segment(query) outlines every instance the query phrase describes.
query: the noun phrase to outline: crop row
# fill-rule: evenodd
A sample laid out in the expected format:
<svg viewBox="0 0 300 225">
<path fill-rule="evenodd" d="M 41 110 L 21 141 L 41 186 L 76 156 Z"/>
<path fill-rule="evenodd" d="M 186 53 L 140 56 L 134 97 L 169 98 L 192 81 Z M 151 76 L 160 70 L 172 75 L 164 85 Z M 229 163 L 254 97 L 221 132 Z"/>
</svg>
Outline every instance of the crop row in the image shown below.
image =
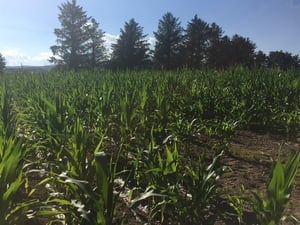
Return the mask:
<svg viewBox="0 0 300 225">
<path fill-rule="evenodd" d="M 180 224 L 212 224 L 225 213 L 219 206 L 223 201 L 218 184 L 218 179 L 226 169 L 220 162 L 236 130 L 241 129 L 255 129 L 279 132 L 289 138 L 299 137 L 300 119 L 299 111 L 300 101 L 300 77 L 298 71 L 260 70 L 251 71 L 240 68 L 224 71 L 196 71 L 186 70 L 175 72 L 132 72 L 114 73 L 107 71 L 83 72 L 78 73 L 66 72 L 56 72 L 44 74 L 29 74 L 24 73 L 6 74 L 0 78 L 2 85 L 0 91 L 1 100 L 0 141 L 2 148 L 0 154 L 0 198 L 0 224 L 21 224 L 20 221 L 36 218 L 47 218 L 48 223 L 77 224 L 126 224 L 126 218 L 117 222 L 116 211 L 116 204 L 122 202 L 129 208 L 142 207 L 149 223 L 156 220 Z M 273 185 L 281 179 L 288 179 L 287 186 L 280 187 L 288 194 L 291 190 L 300 154 L 293 154 L 290 159 L 290 166 L 293 170 L 285 173 L 290 175 L 286 178 L 277 178 Z M 250 199 L 257 206 L 262 198 Z M 284 171 L 284 167 L 278 164 L 277 171 Z"/>
</svg>

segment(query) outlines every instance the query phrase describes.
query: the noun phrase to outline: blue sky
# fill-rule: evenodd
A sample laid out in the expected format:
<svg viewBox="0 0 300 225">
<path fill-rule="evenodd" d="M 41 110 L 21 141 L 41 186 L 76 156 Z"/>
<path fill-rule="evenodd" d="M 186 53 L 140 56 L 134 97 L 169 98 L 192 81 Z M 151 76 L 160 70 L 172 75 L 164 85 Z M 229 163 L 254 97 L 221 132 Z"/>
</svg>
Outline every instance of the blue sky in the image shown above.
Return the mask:
<svg viewBox="0 0 300 225">
<path fill-rule="evenodd" d="M 210 23 L 214 22 L 223 28 L 225 34 L 230 36 L 237 34 L 250 38 L 257 46 L 257 50 L 261 50 L 267 53 L 273 50 L 281 50 L 300 55 L 300 0 L 186 0 L 77 0 L 77 3 L 82 6 L 89 16 L 93 16 L 100 24 L 100 28 L 106 32 L 107 47 L 114 41 L 126 21 L 133 18 L 144 28 L 144 33 L 154 42 L 153 35 L 153 31 L 157 31 L 158 21 L 166 12 L 172 12 L 174 16 L 179 17 L 183 27 L 192 19 L 195 14 L 206 22 Z M 61 0 L 0 0 L 0 6 L 1 10 L 0 19 L 0 53 L 5 56 L 8 66 L 17 65 L 45 65 L 49 64 L 47 60 L 51 55 L 50 46 L 55 44 L 56 37 L 53 33 L 54 29 L 61 27 L 57 18 L 59 11 L 58 6 L 65 1 Z"/>
</svg>

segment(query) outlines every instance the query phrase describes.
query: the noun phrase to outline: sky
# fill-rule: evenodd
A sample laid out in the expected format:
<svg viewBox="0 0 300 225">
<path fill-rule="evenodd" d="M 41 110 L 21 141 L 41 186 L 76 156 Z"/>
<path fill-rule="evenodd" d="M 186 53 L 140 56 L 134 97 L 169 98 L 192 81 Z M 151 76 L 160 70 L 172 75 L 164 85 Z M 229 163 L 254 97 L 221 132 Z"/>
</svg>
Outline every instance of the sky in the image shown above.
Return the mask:
<svg viewBox="0 0 300 225">
<path fill-rule="evenodd" d="M 256 44 L 257 50 L 261 50 L 267 54 L 271 51 L 281 50 L 300 55 L 300 0 L 150 0 L 77 0 L 77 4 L 82 6 L 87 15 L 93 17 L 100 23 L 100 27 L 106 34 L 105 38 L 107 48 L 115 41 L 124 25 L 128 21 L 132 18 L 143 27 L 144 34 L 148 35 L 149 41 L 153 46 L 155 42 L 153 32 L 157 30 L 158 22 L 166 12 L 170 12 L 176 17 L 178 17 L 184 29 L 188 22 L 197 14 L 199 18 L 209 23 L 214 22 L 222 27 L 225 35 L 232 36 L 236 34 L 247 37 Z M 55 28 L 60 28 L 60 24 L 58 20 L 58 15 L 60 12 L 58 6 L 67 1 L 64 0 L 0 0 L 0 52 L 6 59 L 7 66 L 14 66 L 29 65 L 38 66 L 49 65 L 48 60 L 52 54 L 50 50 L 50 46 L 55 45 L 56 37 L 53 32 Z"/>
</svg>

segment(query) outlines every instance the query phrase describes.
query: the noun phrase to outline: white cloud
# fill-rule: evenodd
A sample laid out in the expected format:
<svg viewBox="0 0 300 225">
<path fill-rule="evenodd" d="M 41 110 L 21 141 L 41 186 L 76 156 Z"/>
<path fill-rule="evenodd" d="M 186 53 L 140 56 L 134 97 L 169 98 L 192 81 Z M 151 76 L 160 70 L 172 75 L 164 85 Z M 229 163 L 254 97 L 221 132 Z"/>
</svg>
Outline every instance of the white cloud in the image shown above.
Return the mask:
<svg viewBox="0 0 300 225">
<path fill-rule="evenodd" d="M 106 33 L 104 35 L 105 46 L 108 51 L 109 55 L 112 52 L 111 45 L 117 42 L 117 40 L 119 37 L 119 35 L 114 35 Z"/>
<path fill-rule="evenodd" d="M 151 45 L 148 47 L 151 47 L 149 48 L 153 50 L 155 46 L 156 38 L 154 37 L 148 37 L 148 43 Z"/>
<path fill-rule="evenodd" d="M 18 49 L 4 49 L 6 50 L 2 50 L 1 53 L 5 58 L 7 66 L 17 66 L 22 64 L 26 64 L 29 60 L 27 56 L 22 52 Z"/>
<path fill-rule="evenodd" d="M 106 49 L 107 49 L 109 54 L 112 52 L 111 45 L 117 42 L 117 40 L 119 37 L 119 35 L 115 35 L 107 33 L 104 34 L 105 45 Z M 150 45 L 150 49 L 154 49 L 155 44 L 156 40 L 155 37 L 147 37 L 147 40 Z"/>
<path fill-rule="evenodd" d="M 50 64 L 48 60 L 52 54 L 49 50 L 49 52 L 41 52 L 37 54 L 33 55 L 30 55 L 25 53 L 21 50 L 16 48 L 11 48 L 13 49 L 8 49 L 0 50 L 1 54 L 5 57 L 7 67 L 8 66 L 22 66 L 20 65 L 41 66 L 48 65 Z"/>
<path fill-rule="evenodd" d="M 4 49 L 0 49 L 0 53 L 5 57 L 7 66 L 19 66 L 23 65 L 23 66 L 27 65 L 32 66 L 39 66 L 50 65 L 49 59 L 52 55 L 52 51 L 42 51 L 36 54 L 29 54 L 22 50 L 18 48 L 8 48 Z M 108 55 L 112 52 L 111 45 L 115 43 L 119 37 L 119 35 L 116 35 L 105 33 L 104 38 L 105 42 L 105 46 L 108 51 Z M 155 41 L 157 40 L 153 37 L 148 37 L 148 42 L 150 45 L 150 49 L 154 49 Z"/>
<path fill-rule="evenodd" d="M 31 61 L 42 63 L 50 64 L 48 60 L 50 60 L 48 59 L 52 56 L 52 52 L 50 51 L 46 52 L 41 52 L 37 55 L 36 55 L 31 58 L 33 60 Z"/>
</svg>

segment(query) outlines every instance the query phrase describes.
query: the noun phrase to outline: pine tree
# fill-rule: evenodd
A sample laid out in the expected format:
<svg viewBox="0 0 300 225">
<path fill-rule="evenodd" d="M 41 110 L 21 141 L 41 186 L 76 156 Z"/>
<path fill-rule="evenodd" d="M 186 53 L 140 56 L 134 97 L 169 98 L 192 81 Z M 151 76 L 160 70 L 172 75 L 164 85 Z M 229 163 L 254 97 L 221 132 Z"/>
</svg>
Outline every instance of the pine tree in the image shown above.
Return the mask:
<svg viewBox="0 0 300 225">
<path fill-rule="evenodd" d="M 145 38 L 148 36 L 143 34 L 143 28 L 133 19 L 129 20 L 131 21 L 125 23 L 124 30 L 122 28 L 120 31 L 121 34 L 117 40 L 117 43 L 112 45 L 112 50 L 113 50 L 112 54 L 111 61 L 113 68 L 122 69 L 131 69 L 142 68 L 146 65 L 149 60 L 149 44 Z"/>
<path fill-rule="evenodd" d="M 285 69 L 283 70 L 294 68 L 299 68 L 300 66 L 300 60 L 298 55 L 292 55 L 292 53 L 287 52 L 283 52 L 282 50 L 280 51 L 271 51 L 268 56 L 268 66 L 271 67 L 278 67 L 281 69 Z"/>
<path fill-rule="evenodd" d="M 86 49 L 87 51 L 87 45 L 89 38 L 85 29 L 84 28 L 88 22 L 90 18 L 86 14 L 86 13 L 81 6 L 77 5 L 76 0 L 72 0 L 71 2 L 62 3 L 59 7 L 60 13 L 58 17 L 61 24 L 61 28 L 54 31 L 55 35 L 57 36 L 56 45 L 50 46 L 54 57 L 51 57 L 49 61 L 61 66 L 66 66 L 67 68 L 76 70 L 82 68 L 86 66 L 87 58 Z"/>
<path fill-rule="evenodd" d="M 225 68 L 229 66 L 231 62 L 230 55 L 231 57 L 231 41 L 229 37 L 225 35 L 225 36 L 215 39 L 211 42 L 211 46 L 209 47 L 208 58 L 208 64 L 210 67 L 217 68 Z"/>
<path fill-rule="evenodd" d="M 225 68 L 231 66 L 235 66 L 240 65 L 250 67 L 254 66 L 255 55 L 255 51 L 256 45 L 251 41 L 247 38 L 237 35 L 235 35 L 231 38 L 225 36 L 216 40 L 212 42 L 209 52 L 208 62 L 210 66 L 218 68 Z"/>
<path fill-rule="evenodd" d="M 3 72 L 6 66 L 5 58 L 3 57 L 1 53 L 0 54 L 0 73 L 4 73 Z"/>
<path fill-rule="evenodd" d="M 226 56 L 227 52 L 230 47 L 230 40 L 228 36 L 223 36 L 223 32 L 222 28 L 215 23 L 210 24 L 209 44 L 209 46 L 207 52 L 207 62 L 208 66 L 215 67 L 219 68 L 224 66 L 227 57 Z"/>
<path fill-rule="evenodd" d="M 100 29 L 99 28 L 99 23 L 93 18 L 92 18 L 90 23 L 88 23 L 85 27 L 85 29 L 88 35 L 89 39 L 89 40 L 87 44 L 88 64 L 89 69 L 90 68 L 94 68 L 98 67 L 102 64 L 107 60 L 106 49 L 104 43 L 104 32 Z"/>
<path fill-rule="evenodd" d="M 154 62 L 161 68 L 168 69 L 177 68 L 180 64 L 180 54 L 182 50 L 183 38 L 183 29 L 180 24 L 179 18 L 174 17 L 172 13 L 168 12 L 159 21 L 157 32 L 153 32 L 156 39 L 155 47 L 154 52 Z"/>
<path fill-rule="evenodd" d="M 256 45 L 248 38 L 243 37 L 239 35 L 235 34 L 232 38 L 231 43 L 231 54 L 230 58 L 232 59 L 232 65 L 241 65 L 249 67 L 251 67 L 254 65 L 255 53 Z"/>
<path fill-rule="evenodd" d="M 267 55 L 262 51 L 260 49 L 259 51 L 255 53 L 255 57 L 254 62 L 256 67 L 267 67 L 268 59 Z"/>
<path fill-rule="evenodd" d="M 199 68 L 204 65 L 205 65 L 207 56 L 208 46 L 209 48 L 210 32 L 211 34 L 209 24 L 202 20 L 196 15 L 195 15 L 193 19 L 188 23 L 186 31 L 185 50 L 186 60 L 186 64 L 190 67 L 195 68 Z"/>
</svg>

